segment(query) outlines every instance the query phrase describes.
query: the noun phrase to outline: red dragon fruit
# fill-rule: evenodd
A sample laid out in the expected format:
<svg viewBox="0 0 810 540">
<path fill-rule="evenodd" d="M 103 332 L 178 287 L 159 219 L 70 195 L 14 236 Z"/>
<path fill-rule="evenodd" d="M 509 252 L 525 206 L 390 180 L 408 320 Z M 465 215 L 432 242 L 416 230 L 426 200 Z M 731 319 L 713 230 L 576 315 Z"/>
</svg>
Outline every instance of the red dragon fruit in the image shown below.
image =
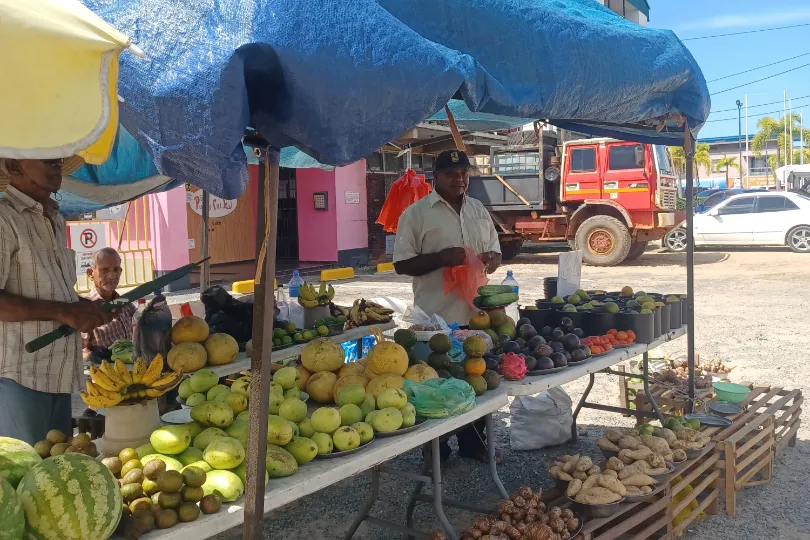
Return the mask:
<svg viewBox="0 0 810 540">
<path fill-rule="evenodd" d="M 524 378 L 528 371 L 524 358 L 518 354 L 512 353 L 507 353 L 502 356 L 501 372 L 506 380 L 516 381 Z"/>
</svg>

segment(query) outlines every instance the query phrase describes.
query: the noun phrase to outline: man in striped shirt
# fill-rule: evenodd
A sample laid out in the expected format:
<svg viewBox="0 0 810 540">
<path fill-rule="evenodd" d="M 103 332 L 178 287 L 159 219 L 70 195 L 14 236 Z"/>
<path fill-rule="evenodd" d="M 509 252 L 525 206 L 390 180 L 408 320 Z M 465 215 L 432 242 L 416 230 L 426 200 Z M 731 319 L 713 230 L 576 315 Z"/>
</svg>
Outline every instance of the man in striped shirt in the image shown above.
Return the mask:
<svg viewBox="0 0 810 540">
<path fill-rule="evenodd" d="M 76 332 L 33 353 L 24 352 L 27 342 L 64 324 L 79 331 L 88 332 L 108 322 L 117 314 L 102 311 L 101 303 L 80 299 L 75 291 L 76 273 L 75 253 L 67 248 L 66 225 L 57 205 L 50 197 L 61 188 L 63 160 L 22 160 L 0 159 L 0 184 L 9 184 L 0 202 L 0 435 L 20 439 L 32 444 L 44 439 L 49 429 L 58 429 L 68 435 L 72 434 L 71 393 L 79 392 L 83 366 L 80 337 Z"/>
<path fill-rule="evenodd" d="M 117 251 L 112 248 L 103 248 L 94 254 L 93 263 L 88 273 L 93 285 L 91 292 L 84 297 L 89 300 L 96 301 L 100 300 L 108 302 L 118 297 L 117 289 L 122 272 L 121 259 Z M 82 334 L 85 357 L 95 348 L 108 348 L 117 340 L 132 339 L 133 330 L 132 325 L 136 308 L 131 304 L 126 304 L 120 310 L 117 317 L 106 324 L 95 329 L 91 332 Z"/>
</svg>

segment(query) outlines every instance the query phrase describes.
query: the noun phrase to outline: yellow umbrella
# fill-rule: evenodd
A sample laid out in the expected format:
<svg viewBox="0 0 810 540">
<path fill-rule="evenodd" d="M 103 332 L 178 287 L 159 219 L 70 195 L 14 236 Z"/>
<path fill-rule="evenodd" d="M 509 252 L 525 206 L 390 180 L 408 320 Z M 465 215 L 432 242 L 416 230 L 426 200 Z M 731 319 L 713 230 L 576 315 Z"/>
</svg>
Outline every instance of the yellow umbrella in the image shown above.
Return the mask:
<svg viewBox="0 0 810 540">
<path fill-rule="evenodd" d="M 0 0 L 0 71 L 3 81 L 0 85 L 0 158 L 33 159 L 52 159 L 78 155 L 90 164 L 101 164 L 109 157 L 118 124 L 118 55 L 127 48 L 139 56 L 143 54 L 127 37 L 105 22 L 77 0 Z"/>
</svg>

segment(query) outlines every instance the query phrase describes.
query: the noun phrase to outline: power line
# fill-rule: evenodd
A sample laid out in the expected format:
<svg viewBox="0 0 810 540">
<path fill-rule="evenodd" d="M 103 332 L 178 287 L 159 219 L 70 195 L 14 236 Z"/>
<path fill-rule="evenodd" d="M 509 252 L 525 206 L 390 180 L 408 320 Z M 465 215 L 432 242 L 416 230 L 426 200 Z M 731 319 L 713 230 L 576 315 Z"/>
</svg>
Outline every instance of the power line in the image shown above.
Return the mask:
<svg viewBox="0 0 810 540">
<path fill-rule="evenodd" d="M 793 28 L 810 26 L 810 23 L 800 24 L 787 26 L 762 29 L 739 32 L 704 36 L 688 38 L 682 38 L 681 41 L 686 41 L 707 39 L 740 35 L 765 32 L 777 30 L 789 29 Z"/>
<path fill-rule="evenodd" d="M 712 96 L 723 93 L 740 88 L 766 80 L 800 69 L 805 67 L 810 66 L 810 63 L 807 63 L 782 72 L 777 73 L 757 80 L 746 83 L 736 86 L 712 93 Z"/>
<path fill-rule="evenodd" d="M 781 109 L 776 110 L 763 113 L 751 114 L 748 115 L 749 118 L 770 115 L 768 114 L 773 114 L 785 112 Z M 732 117 L 721 119 L 706 120 L 706 123 L 713 122 L 717 122 L 733 120 L 737 120 L 739 118 L 735 116 L 736 117 Z M 803 104 L 799 106 L 804 106 Z"/>
<path fill-rule="evenodd" d="M 736 76 L 754 71 L 782 63 L 798 58 L 810 55 L 810 51 L 787 59 L 781 60 L 764 65 L 756 67 L 743 71 L 724 76 L 719 78 L 707 81 L 707 83 L 710 83 L 734 77 Z"/>
<path fill-rule="evenodd" d="M 771 102 L 755 105 L 749 105 L 748 107 L 749 109 L 781 103 L 783 103 L 783 100 L 779 100 L 777 101 Z M 714 110 L 710 112 L 715 113 L 737 111 L 737 107 L 721 110 Z M 792 99 L 800 100 L 798 99 L 804 99 L 810 97 L 810 94 L 805 96 L 800 96 Z"/>
</svg>

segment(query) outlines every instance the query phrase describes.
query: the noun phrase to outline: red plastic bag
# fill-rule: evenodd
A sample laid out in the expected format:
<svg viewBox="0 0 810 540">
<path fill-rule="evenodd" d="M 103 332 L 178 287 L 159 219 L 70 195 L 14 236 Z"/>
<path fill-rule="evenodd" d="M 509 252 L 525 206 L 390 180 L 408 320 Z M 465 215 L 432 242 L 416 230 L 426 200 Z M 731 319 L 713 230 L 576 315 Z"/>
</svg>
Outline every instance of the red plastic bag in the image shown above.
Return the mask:
<svg viewBox="0 0 810 540">
<path fill-rule="evenodd" d="M 488 284 L 488 279 L 486 273 L 486 265 L 481 261 L 476 252 L 471 248 L 465 247 L 466 258 L 463 265 L 447 268 L 444 270 L 444 290 L 445 296 L 451 292 L 470 305 L 474 307 L 473 300 L 478 294 L 478 287 Z"/>
<path fill-rule="evenodd" d="M 396 233 L 400 217 L 409 206 L 429 194 L 432 188 L 426 181 L 426 176 L 417 174 L 413 169 L 408 169 L 405 174 L 393 183 L 376 223 L 380 224 L 386 232 Z"/>
</svg>

